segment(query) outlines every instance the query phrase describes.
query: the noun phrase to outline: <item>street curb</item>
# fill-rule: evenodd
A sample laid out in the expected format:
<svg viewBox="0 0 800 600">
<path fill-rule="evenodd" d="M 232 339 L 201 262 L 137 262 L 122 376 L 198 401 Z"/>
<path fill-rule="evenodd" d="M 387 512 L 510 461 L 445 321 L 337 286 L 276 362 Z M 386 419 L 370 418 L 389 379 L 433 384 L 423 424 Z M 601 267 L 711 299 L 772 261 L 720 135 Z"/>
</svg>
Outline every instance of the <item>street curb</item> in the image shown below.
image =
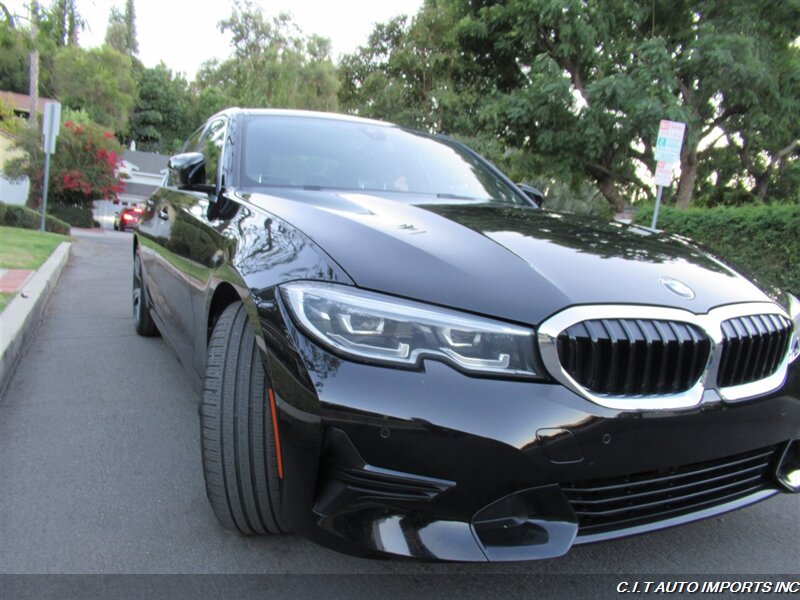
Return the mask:
<svg viewBox="0 0 800 600">
<path fill-rule="evenodd" d="M 45 262 L 28 280 L 18 293 L 0 314 L 0 394 L 4 393 L 6 386 L 14 371 L 15 367 L 41 319 L 48 300 L 68 260 L 71 244 L 63 241 Z"/>
</svg>

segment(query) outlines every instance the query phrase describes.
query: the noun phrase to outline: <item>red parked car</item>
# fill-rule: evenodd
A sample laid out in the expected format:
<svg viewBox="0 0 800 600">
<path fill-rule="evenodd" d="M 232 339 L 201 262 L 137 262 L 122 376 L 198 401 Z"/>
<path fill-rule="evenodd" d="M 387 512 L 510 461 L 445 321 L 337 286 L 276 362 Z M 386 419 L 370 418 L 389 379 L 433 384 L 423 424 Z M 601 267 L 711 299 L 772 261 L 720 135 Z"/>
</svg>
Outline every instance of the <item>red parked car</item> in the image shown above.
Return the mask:
<svg viewBox="0 0 800 600">
<path fill-rule="evenodd" d="M 136 206 L 131 208 L 123 208 L 120 212 L 115 215 L 114 228 L 115 230 L 122 231 L 138 227 L 144 210 Z"/>
</svg>

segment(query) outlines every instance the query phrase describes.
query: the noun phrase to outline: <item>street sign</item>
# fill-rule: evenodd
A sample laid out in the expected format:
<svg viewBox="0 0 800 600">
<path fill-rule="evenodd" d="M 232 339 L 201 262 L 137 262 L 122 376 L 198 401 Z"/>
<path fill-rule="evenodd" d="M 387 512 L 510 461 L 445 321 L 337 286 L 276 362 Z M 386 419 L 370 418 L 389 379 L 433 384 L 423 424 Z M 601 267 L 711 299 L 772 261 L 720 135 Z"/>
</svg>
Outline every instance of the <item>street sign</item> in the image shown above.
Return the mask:
<svg viewBox="0 0 800 600">
<path fill-rule="evenodd" d="M 654 153 L 654 158 L 658 161 L 662 161 L 668 163 L 680 161 L 680 155 L 686 124 L 681 122 L 676 122 L 663 119 L 660 123 L 659 132 Z"/>
<path fill-rule="evenodd" d="M 45 106 L 43 117 L 42 134 L 43 132 L 43 150 L 45 154 L 45 162 L 43 188 L 40 223 L 40 232 L 45 230 L 47 200 L 48 190 L 50 159 L 50 155 L 55 152 L 56 140 L 60 127 L 61 104 L 57 102 L 47 102 Z"/>
<path fill-rule="evenodd" d="M 683 141 L 686 125 L 685 123 L 666 120 L 661 120 L 654 155 L 657 165 L 655 176 L 655 183 L 657 187 L 657 195 L 651 225 L 652 230 L 656 228 L 659 210 L 661 202 L 663 187 L 671 185 L 674 164 L 680 162 L 680 153 Z"/>
<path fill-rule="evenodd" d="M 672 182 L 673 174 L 675 163 L 662 161 L 658 161 L 655 173 L 655 184 L 658 186 L 670 186 Z"/>
<path fill-rule="evenodd" d="M 44 108 L 42 129 L 43 137 L 43 150 L 47 155 L 55 153 L 56 138 L 59 132 L 60 126 L 61 105 L 57 102 L 47 102 Z"/>
</svg>

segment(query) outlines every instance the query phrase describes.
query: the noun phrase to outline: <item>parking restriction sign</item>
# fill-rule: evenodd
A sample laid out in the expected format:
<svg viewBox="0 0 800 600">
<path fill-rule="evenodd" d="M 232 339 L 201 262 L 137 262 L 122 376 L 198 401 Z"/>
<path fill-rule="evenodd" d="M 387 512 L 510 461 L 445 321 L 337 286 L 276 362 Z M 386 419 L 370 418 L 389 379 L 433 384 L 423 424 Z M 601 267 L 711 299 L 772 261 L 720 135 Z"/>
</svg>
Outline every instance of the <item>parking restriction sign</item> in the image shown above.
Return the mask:
<svg viewBox="0 0 800 600">
<path fill-rule="evenodd" d="M 679 162 L 681 150 L 686 124 L 682 122 L 677 122 L 666 120 L 661 120 L 654 155 L 655 160 L 667 163 L 675 162 Z"/>
</svg>

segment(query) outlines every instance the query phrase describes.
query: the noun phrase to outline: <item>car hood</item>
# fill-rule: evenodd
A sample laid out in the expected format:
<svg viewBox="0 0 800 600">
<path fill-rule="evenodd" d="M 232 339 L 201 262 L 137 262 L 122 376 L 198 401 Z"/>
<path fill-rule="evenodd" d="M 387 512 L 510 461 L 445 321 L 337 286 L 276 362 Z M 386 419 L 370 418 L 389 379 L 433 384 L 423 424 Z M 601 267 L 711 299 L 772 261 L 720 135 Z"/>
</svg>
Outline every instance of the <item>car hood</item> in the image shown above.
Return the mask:
<svg viewBox="0 0 800 600">
<path fill-rule="evenodd" d="M 601 303 L 663 305 L 703 313 L 716 306 L 738 302 L 770 300 L 760 289 L 715 259 L 681 239 L 642 228 L 526 207 L 449 201 L 415 195 L 413 204 L 407 201 L 408 195 L 376 194 L 281 189 L 281 195 L 242 194 L 246 200 L 297 227 L 337 262 L 360 287 L 534 325 L 568 305 Z M 694 298 L 683 298 L 665 285 L 665 278 L 677 280 L 692 290 Z"/>
</svg>

